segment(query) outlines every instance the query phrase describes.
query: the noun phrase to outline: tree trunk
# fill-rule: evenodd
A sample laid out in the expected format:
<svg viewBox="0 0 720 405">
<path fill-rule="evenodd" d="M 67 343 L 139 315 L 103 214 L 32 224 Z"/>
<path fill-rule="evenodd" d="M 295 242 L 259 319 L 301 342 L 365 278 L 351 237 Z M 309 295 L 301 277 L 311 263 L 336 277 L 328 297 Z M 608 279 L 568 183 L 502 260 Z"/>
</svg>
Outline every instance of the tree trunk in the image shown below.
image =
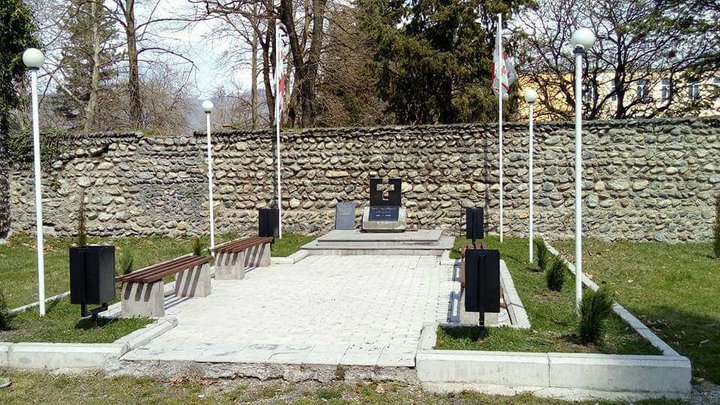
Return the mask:
<svg viewBox="0 0 720 405">
<path fill-rule="evenodd" d="M 98 6 L 98 0 L 91 0 L 92 36 L 93 51 L 92 58 L 92 67 L 90 93 L 88 103 L 86 107 L 86 112 L 84 126 L 84 132 L 91 132 L 94 128 L 97 105 L 97 98 L 99 90 L 100 74 L 100 66 L 101 62 L 100 57 L 101 49 L 102 45 L 99 36 L 99 27 L 101 22 L 102 8 Z"/>
<path fill-rule="evenodd" d="M 257 92 L 258 60 L 258 36 L 256 31 L 253 31 L 252 41 L 251 74 L 251 117 L 252 129 L 256 129 L 258 122 L 258 111 Z"/>
<path fill-rule="evenodd" d="M 139 68 L 135 20 L 134 10 L 135 0 L 126 0 L 126 5 L 125 12 L 128 60 L 129 66 L 129 77 L 128 81 L 130 101 L 130 119 L 131 123 L 135 129 L 139 129 L 143 127 L 142 122 L 142 100 L 140 90 Z"/>
</svg>

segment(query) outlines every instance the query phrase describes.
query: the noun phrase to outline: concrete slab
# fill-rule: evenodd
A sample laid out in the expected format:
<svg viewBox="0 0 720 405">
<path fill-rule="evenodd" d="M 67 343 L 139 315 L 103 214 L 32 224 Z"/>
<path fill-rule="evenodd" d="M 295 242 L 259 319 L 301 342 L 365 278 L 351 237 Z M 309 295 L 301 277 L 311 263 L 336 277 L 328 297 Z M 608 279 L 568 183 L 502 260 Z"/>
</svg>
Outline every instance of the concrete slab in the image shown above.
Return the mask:
<svg viewBox="0 0 720 405">
<path fill-rule="evenodd" d="M 120 357 L 127 349 L 126 345 L 120 344 L 78 344 L 56 343 L 17 343 L 12 345 L 8 358 L 8 367 L 20 369 L 74 370 L 89 369 L 100 370 L 106 360 Z"/>
<path fill-rule="evenodd" d="M 670 392 L 689 394 L 691 387 L 691 364 L 687 358 L 679 356 L 604 355 L 600 354 L 574 353 L 548 353 L 550 386 L 558 388 L 577 388 L 589 390 L 627 392 L 665 393 Z"/>
<path fill-rule="evenodd" d="M 178 325 L 142 347 L 129 352 L 122 357 L 122 362 L 191 361 L 198 363 L 248 363 L 330 365 L 381 367 L 412 367 L 423 326 L 446 319 L 450 292 L 453 285 L 451 266 L 440 266 L 436 257 L 398 256 L 312 256 L 293 264 L 274 265 L 249 272 L 244 280 L 214 280 L 212 294 L 208 297 L 181 302 L 167 309 L 167 315 L 177 317 Z"/>
<path fill-rule="evenodd" d="M 8 344 L 0 344 L 0 368 L 7 367 L 8 367 L 8 353 L 10 349 L 10 345 Z"/>
</svg>

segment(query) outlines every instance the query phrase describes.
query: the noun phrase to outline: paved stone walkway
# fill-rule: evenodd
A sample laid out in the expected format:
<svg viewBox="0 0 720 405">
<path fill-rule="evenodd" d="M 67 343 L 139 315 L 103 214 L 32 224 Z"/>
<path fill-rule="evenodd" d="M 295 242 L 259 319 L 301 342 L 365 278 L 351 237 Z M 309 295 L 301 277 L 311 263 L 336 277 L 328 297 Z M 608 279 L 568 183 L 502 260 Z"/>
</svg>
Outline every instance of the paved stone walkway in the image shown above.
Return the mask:
<svg viewBox="0 0 720 405">
<path fill-rule="evenodd" d="M 243 281 L 213 281 L 211 296 L 190 299 L 169 305 L 166 315 L 178 317 L 178 326 L 148 344 L 125 355 L 122 360 L 192 360 L 202 362 L 238 362 L 300 364 L 332 364 L 375 366 L 413 366 L 423 324 L 447 320 L 450 294 L 454 286 L 451 266 L 439 266 L 437 257 L 413 256 L 310 256 L 296 264 L 276 265 L 251 271 Z"/>
</svg>

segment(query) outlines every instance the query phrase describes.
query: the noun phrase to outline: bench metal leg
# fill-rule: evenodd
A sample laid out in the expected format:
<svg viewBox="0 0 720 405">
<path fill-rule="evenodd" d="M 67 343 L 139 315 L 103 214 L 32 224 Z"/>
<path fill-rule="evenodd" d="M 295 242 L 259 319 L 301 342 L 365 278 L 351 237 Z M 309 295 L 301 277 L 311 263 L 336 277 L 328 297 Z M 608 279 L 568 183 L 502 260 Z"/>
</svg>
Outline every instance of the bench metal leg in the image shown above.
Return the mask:
<svg viewBox="0 0 720 405">
<path fill-rule="evenodd" d="M 215 278 L 218 280 L 237 280 L 245 278 L 245 252 L 229 253 L 222 252 L 217 255 L 215 263 Z"/>
<path fill-rule="evenodd" d="M 245 263 L 246 267 L 265 267 L 270 266 L 271 262 L 270 243 L 265 243 L 263 244 L 257 245 L 245 250 Z"/>
<path fill-rule="evenodd" d="M 121 308 L 122 316 L 127 317 L 162 317 L 165 315 L 164 306 L 164 284 L 162 280 L 154 283 L 124 283 L 122 287 Z"/>
<path fill-rule="evenodd" d="M 175 286 L 175 294 L 179 297 L 204 297 L 209 295 L 211 291 L 210 271 L 210 267 L 207 263 L 200 266 L 196 266 L 192 268 L 183 271 L 177 274 Z"/>
</svg>

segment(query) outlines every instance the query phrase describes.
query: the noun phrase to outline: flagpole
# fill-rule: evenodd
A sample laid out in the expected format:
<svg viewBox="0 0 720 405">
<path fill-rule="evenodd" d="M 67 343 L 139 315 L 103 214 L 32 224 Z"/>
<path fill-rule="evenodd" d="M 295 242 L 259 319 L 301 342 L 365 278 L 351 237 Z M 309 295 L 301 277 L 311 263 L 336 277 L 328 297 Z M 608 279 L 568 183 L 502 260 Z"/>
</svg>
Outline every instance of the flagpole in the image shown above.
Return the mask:
<svg viewBox="0 0 720 405">
<path fill-rule="evenodd" d="M 496 65 L 496 76 L 498 79 L 498 107 L 499 137 L 499 180 L 500 190 L 499 201 L 500 205 L 499 218 L 499 232 L 500 242 L 503 242 L 504 207 L 503 161 L 503 115 L 502 113 L 503 109 L 502 94 L 503 96 L 502 64 L 500 63 L 502 60 L 502 14 L 498 12 L 498 25 L 497 29 L 498 47 L 498 62 Z"/>
<path fill-rule="evenodd" d="M 282 198 L 281 175 L 281 162 L 280 139 L 280 127 L 281 123 L 280 114 L 280 97 L 282 97 L 280 90 L 280 63 L 282 56 L 282 48 L 280 45 L 280 33 L 279 26 L 276 20 L 276 56 L 275 87 L 276 91 L 275 108 L 276 132 L 276 143 L 277 179 L 277 194 L 278 216 L 278 238 L 282 239 Z"/>
</svg>

